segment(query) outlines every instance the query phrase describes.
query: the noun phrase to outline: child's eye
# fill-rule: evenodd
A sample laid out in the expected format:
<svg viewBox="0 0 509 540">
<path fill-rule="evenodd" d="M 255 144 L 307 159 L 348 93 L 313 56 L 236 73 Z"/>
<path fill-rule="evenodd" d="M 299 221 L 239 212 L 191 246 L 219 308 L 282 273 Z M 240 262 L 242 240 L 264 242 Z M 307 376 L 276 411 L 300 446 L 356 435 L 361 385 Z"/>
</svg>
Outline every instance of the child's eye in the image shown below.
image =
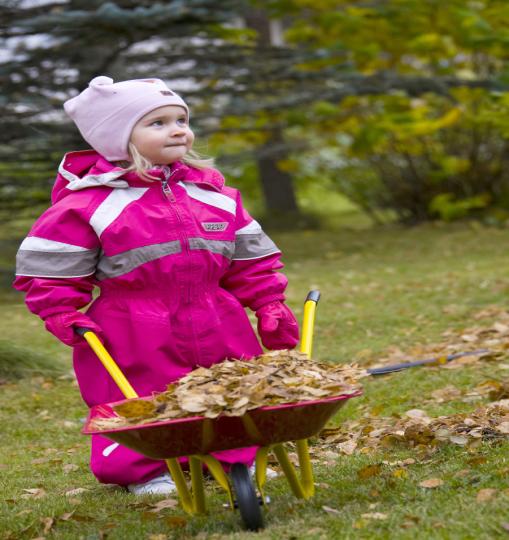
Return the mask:
<svg viewBox="0 0 509 540">
<path fill-rule="evenodd" d="M 160 120 L 156 120 L 150 123 L 151 126 L 162 126 L 163 124 L 164 123 Z"/>
<path fill-rule="evenodd" d="M 177 119 L 177 124 L 183 126 L 187 125 L 187 119 L 184 117 Z"/>
</svg>

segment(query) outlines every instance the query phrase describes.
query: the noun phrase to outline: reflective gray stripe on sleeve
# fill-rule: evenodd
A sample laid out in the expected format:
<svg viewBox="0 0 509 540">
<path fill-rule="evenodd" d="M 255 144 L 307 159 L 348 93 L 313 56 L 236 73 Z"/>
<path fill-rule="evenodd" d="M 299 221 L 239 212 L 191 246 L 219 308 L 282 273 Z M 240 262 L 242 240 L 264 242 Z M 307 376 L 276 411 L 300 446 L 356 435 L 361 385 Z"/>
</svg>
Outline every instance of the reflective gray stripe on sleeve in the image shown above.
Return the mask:
<svg viewBox="0 0 509 540">
<path fill-rule="evenodd" d="M 100 250 L 96 249 L 89 250 L 81 248 L 77 250 L 59 251 L 30 250 L 20 248 L 16 257 L 16 275 L 35 277 L 58 278 L 65 278 L 82 277 L 94 274 Z"/>
<path fill-rule="evenodd" d="M 217 192 L 201 188 L 192 183 L 188 183 L 180 181 L 176 183 L 185 189 L 189 197 L 204 203 L 226 211 L 234 215 L 236 214 L 236 201 L 233 199 L 227 196 Z"/>
<path fill-rule="evenodd" d="M 189 245 L 191 250 L 206 250 L 211 252 L 220 254 L 229 259 L 231 259 L 233 255 L 235 248 L 235 243 L 231 241 L 212 240 L 203 238 L 196 237 L 194 238 L 189 238 Z"/>
<path fill-rule="evenodd" d="M 252 234 L 246 233 L 236 234 L 235 251 L 233 256 L 233 260 L 246 260 L 260 258 L 272 254 L 281 252 L 280 251 L 275 244 L 261 229 L 260 232 Z"/>
<path fill-rule="evenodd" d="M 97 266 L 96 279 L 101 280 L 117 277 L 127 273 L 148 262 L 156 260 L 167 255 L 174 254 L 181 252 L 181 246 L 179 241 L 168 242 L 135 248 L 110 257 L 105 256 L 101 257 Z"/>
<path fill-rule="evenodd" d="M 114 189 L 98 207 L 90 218 L 90 223 L 99 238 L 105 229 L 115 221 L 126 207 L 132 202 L 142 197 L 149 188 L 138 188 L 133 187 L 125 189 Z"/>
</svg>

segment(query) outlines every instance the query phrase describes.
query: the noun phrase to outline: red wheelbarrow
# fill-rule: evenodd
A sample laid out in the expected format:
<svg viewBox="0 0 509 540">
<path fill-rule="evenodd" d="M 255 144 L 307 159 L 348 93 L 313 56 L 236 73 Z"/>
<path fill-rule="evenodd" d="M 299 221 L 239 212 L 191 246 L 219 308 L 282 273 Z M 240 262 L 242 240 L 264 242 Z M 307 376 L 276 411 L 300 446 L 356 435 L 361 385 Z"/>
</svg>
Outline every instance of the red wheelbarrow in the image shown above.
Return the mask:
<svg viewBox="0 0 509 540">
<path fill-rule="evenodd" d="M 261 506 L 265 500 L 264 489 L 269 451 L 274 453 L 296 497 L 307 499 L 314 494 L 313 474 L 306 440 L 320 431 L 331 416 L 339 410 L 349 398 L 361 395 L 361 390 L 351 394 L 336 396 L 318 400 L 261 407 L 248 411 L 242 417 L 222 416 L 212 419 L 198 416 L 104 430 L 93 429 L 93 420 L 116 416 L 113 407 L 127 400 L 92 407 L 83 431 L 86 435 L 99 434 L 107 437 L 150 458 L 165 460 L 176 486 L 181 505 L 185 511 L 191 514 L 200 514 L 206 512 L 203 472 L 203 465 L 207 466 L 211 474 L 228 495 L 230 505 L 232 509 L 238 508 L 245 527 L 250 530 L 263 529 L 263 518 Z M 247 467 L 240 463 L 233 464 L 228 475 L 210 452 L 244 447 L 254 445 L 259 446 L 256 456 L 255 480 L 260 496 L 259 498 Z M 77 330 L 87 341 L 124 394 L 129 399 L 138 397 L 113 360 L 94 333 L 86 329 Z M 318 291 L 311 291 L 306 298 L 302 330 L 301 351 L 311 356 L 315 311 L 320 295 Z M 300 471 L 298 475 L 282 443 L 295 440 Z M 191 481 L 191 490 L 188 486 L 178 458 L 188 456 Z"/>
</svg>

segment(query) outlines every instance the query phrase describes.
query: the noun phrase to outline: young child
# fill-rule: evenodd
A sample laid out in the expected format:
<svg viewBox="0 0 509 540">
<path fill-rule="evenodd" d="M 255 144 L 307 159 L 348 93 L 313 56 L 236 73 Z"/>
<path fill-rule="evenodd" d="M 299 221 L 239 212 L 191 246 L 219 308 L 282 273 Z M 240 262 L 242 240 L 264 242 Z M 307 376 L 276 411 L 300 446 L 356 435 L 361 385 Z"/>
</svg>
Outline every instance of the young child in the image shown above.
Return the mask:
<svg viewBox="0 0 509 540">
<path fill-rule="evenodd" d="M 25 292 L 28 308 L 43 319 L 47 330 L 74 349 L 73 362 L 82 397 L 88 406 L 124 399 L 122 394 L 84 340 L 73 332 L 76 326 L 87 327 L 97 333 L 139 396 L 166 389 L 166 385 L 201 365 L 207 367 L 226 358 L 248 358 L 263 353 L 244 308 L 255 310 L 261 342 L 269 349 L 294 348 L 298 340 L 298 325 L 290 309 L 284 303 L 287 280 L 281 273 L 280 251 L 243 207 L 239 191 L 226 186 L 222 174 L 191 152 L 194 136 L 189 126 L 189 112 L 186 103 L 159 79 L 133 80 L 116 83 L 102 75 L 93 79 L 86 89 L 63 106 L 93 150 L 67 153 L 61 162 L 52 194 L 52 206 L 39 218 L 19 248 L 14 288 Z M 170 493 L 174 488 L 163 461 L 151 460 L 102 436 L 92 436 L 91 469 L 100 482 L 123 485 L 135 493 Z M 214 454 L 226 465 L 236 462 L 252 464 L 256 448 L 246 448 Z M 100 293 L 85 313 L 78 311 L 91 303 L 94 286 L 100 287 Z"/>
</svg>

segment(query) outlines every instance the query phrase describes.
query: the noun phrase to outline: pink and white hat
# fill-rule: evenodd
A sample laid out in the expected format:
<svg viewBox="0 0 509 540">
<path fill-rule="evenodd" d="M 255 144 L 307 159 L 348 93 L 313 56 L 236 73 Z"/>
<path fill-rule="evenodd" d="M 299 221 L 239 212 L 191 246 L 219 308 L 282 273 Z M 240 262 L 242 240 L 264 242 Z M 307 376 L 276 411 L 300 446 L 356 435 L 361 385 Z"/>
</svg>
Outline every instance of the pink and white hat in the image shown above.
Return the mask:
<svg viewBox="0 0 509 540">
<path fill-rule="evenodd" d="M 64 109 L 76 124 L 82 136 L 92 147 L 109 161 L 129 160 L 128 144 L 132 130 L 138 120 L 151 111 L 157 108 L 169 105 L 175 105 L 183 107 L 189 116 L 189 110 L 183 99 L 175 93 L 160 79 L 141 79 L 131 80 L 114 83 L 112 78 L 104 76 L 98 76 L 91 81 L 88 87 L 77 96 L 68 100 L 64 104 Z"/>
</svg>

